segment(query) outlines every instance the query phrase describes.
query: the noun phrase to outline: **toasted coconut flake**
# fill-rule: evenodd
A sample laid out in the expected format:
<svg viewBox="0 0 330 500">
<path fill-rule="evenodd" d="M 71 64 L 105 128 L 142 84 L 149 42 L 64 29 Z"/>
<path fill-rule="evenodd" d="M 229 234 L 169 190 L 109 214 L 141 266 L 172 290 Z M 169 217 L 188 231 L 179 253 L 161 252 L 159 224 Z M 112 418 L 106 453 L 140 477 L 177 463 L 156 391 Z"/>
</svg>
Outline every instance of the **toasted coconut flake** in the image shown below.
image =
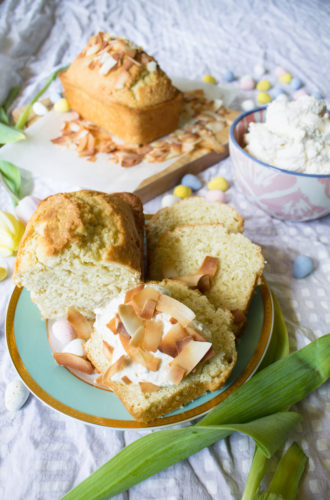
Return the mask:
<svg viewBox="0 0 330 500">
<path fill-rule="evenodd" d="M 185 345 L 192 341 L 193 339 L 190 335 L 187 336 L 180 340 L 176 343 L 177 347 L 177 352 L 178 354 L 184 349 Z"/>
<path fill-rule="evenodd" d="M 118 322 L 118 318 L 117 317 L 113 317 L 108 324 L 105 325 L 115 334 L 118 334 L 117 327 Z"/>
<path fill-rule="evenodd" d="M 52 354 L 56 362 L 60 365 L 83 372 L 91 375 L 94 371 L 92 364 L 87 360 L 77 355 L 70 353 L 58 352 Z"/>
<path fill-rule="evenodd" d="M 164 312 L 177 319 L 180 324 L 184 327 L 188 326 L 191 321 L 195 318 L 195 314 L 192 310 L 182 303 L 173 298 L 166 295 L 161 294 L 159 297 L 156 308 L 160 312 Z"/>
<path fill-rule="evenodd" d="M 106 76 L 109 72 L 117 63 L 117 62 L 109 53 L 106 58 L 99 71 L 100 74 L 104 76 Z"/>
<path fill-rule="evenodd" d="M 107 359 L 107 360 L 111 362 L 112 360 L 114 349 L 109 343 L 104 340 L 103 341 L 103 353 Z"/>
<path fill-rule="evenodd" d="M 127 376 L 123 376 L 121 379 L 126 385 L 130 385 L 132 382 Z"/>
<path fill-rule="evenodd" d="M 219 262 L 219 258 L 218 257 L 206 256 L 201 266 L 197 272 L 200 274 L 208 275 L 212 278 L 214 277 L 218 269 Z"/>
<path fill-rule="evenodd" d="M 135 311 L 138 316 L 144 319 L 149 319 L 153 316 L 156 304 L 160 295 L 158 291 L 151 287 L 146 286 L 139 292 L 133 296 L 132 301 L 132 305 Z M 151 302 L 148 305 L 147 302 Z M 151 311 L 152 315 L 150 317 Z M 155 304 L 152 303 L 155 302 Z"/>
<path fill-rule="evenodd" d="M 182 276 L 176 279 L 184 283 L 190 288 L 194 289 L 198 289 L 202 292 L 208 291 L 211 287 L 211 279 L 209 275 L 207 274 L 194 274 L 190 275 Z"/>
<path fill-rule="evenodd" d="M 199 279 L 197 287 L 200 292 L 204 293 L 210 289 L 212 285 L 212 283 L 210 275 L 206 274 L 205 275 L 201 275 L 200 279 Z"/>
<path fill-rule="evenodd" d="M 90 338 L 93 329 L 91 324 L 84 315 L 74 308 L 70 307 L 67 314 L 67 319 L 71 325 L 77 337 L 84 340 L 88 340 Z"/>
<path fill-rule="evenodd" d="M 154 384 L 149 382 L 139 382 L 139 385 L 143 393 L 149 393 L 158 391 L 160 388 L 160 386 Z"/>
<path fill-rule="evenodd" d="M 238 324 L 242 323 L 246 321 L 246 317 L 243 311 L 242 311 L 238 309 L 234 309 L 236 310 L 232 310 L 231 312 L 233 316 L 233 318 L 234 324 Z"/>
<path fill-rule="evenodd" d="M 115 374 L 123 369 L 129 364 L 130 364 L 130 360 L 128 356 L 124 355 L 122 355 L 114 364 L 110 365 L 106 371 L 103 376 L 103 381 L 108 381 Z"/>
<path fill-rule="evenodd" d="M 186 370 L 182 367 L 178 365 L 174 365 L 170 367 L 169 376 L 170 380 L 176 385 L 178 385 L 182 380 L 186 373 Z"/>
<path fill-rule="evenodd" d="M 91 56 L 95 54 L 99 51 L 100 47 L 99 45 L 91 45 L 86 51 L 85 55 L 88 57 L 89 56 Z"/>
<path fill-rule="evenodd" d="M 142 345 L 145 329 L 142 325 L 135 333 L 133 337 L 131 339 L 129 343 L 131 346 L 138 347 L 142 347 Z"/>
<path fill-rule="evenodd" d="M 178 323 L 172 327 L 162 339 L 159 348 L 160 351 L 174 358 L 178 355 L 178 350 L 177 343 L 183 339 L 188 336 L 187 331 Z"/>
<path fill-rule="evenodd" d="M 189 327 L 186 327 L 187 334 L 193 338 L 193 340 L 199 341 L 202 342 L 206 342 L 206 340 L 199 332 L 192 328 L 188 326 Z"/>
<path fill-rule="evenodd" d="M 129 354 L 129 348 L 130 338 L 121 334 L 119 334 L 119 337 L 122 345 L 125 351 Z"/>
<path fill-rule="evenodd" d="M 208 342 L 201 342 L 192 340 L 184 346 L 182 350 L 174 359 L 171 363 L 171 365 L 178 365 L 186 370 L 187 374 L 191 372 L 203 358 L 212 346 L 212 343 Z"/>
<path fill-rule="evenodd" d="M 136 294 L 142 290 L 143 290 L 144 286 L 144 284 L 142 284 L 132 289 L 127 291 L 125 297 L 125 304 L 129 303 L 133 298 Z"/>
<path fill-rule="evenodd" d="M 201 362 L 204 362 L 210 359 L 216 355 L 216 351 L 215 351 L 212 346 L 209 350 L 201 360 Z"/>
<path fill-rule="evenodd" d="M 121 162 L 121 166 L 124 167 L 131 167 L 141 163 L 142 159 L 143 159 L 143 155 L 138 154 L 134 153 L 130 153 L 132 154 L 126 155 L 124 156 Z"/>
<path fill-rule="evenodd" d="M 97 378 L 95 379 L 95 383 L 99 385 L 104 385 L 103 376 L 103 374 L 102 374 Z"/>
<path fill-rule="evenodd" d="M 117 325 L 117 333 L 118 333 L 122 336 L 128 339 L 128 341 L 131 337 L 129 333 L 127 331 L 122 321 L 119 318 Z"/>
<path fill-rule="evenodd" d="M 129 355 L 132 360 L 133 361 L 139 364 L 140 364 L 146 368 L 151 371 L 157 371 L 159 367 L 161 360 L 158 358 L 154 356 L 149 352 L 145 351 L 139 347 L 128 346 L 128 351 Z"/>
<path fill-rule="evenodd" d="M 154 300 L 150 299 L 150 300 L 145 301 L 144 305 L 140 314 L 140 317 L 144 319 L 149 320 L 153 317 L 156 309 L 157 302 Z"/>
<path fill-rule="evenodd" d="M 121 304 L 118 308 L 118 313 L 121 320 L 126 330 L 130 336 L 133 336 L 138 329 L 143 325 L 143 321 L 139 318 L 138 318 L 132 305 L 128 304 Z"/>
<path fill-rule="evenodd" d="M 148 351 L 156 352 L 162 340 L 163 326 L 162 322 L 158 321 L 150 320 L 146 320 L 145 325 L 144 334 L 141 347 L 145 350 Z"/>
</svg>

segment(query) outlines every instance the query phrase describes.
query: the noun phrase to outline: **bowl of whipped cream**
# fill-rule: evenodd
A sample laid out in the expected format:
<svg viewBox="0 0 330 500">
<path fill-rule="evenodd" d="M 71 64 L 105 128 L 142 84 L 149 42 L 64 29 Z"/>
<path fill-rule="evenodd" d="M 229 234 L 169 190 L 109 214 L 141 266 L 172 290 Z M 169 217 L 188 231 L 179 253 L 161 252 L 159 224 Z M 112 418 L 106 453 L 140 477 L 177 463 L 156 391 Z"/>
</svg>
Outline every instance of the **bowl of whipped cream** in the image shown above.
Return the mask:
<svg viewBox="0 0 330 500">
<path fill-rule="evenodd" d="M 274 217 L 294 221 L 304 221 L 316 219 L 330 214 L 330 117 L 324 101 L 310 96 L 304 96 L 294 101 L 290 101 L 284 96 L 280 96 L 266 107 L 257 108 L 242 114 L 233 122 L 230 132 L 229 146 L 235 181 L 238 186 L 249 200 Z"/>
</svg>

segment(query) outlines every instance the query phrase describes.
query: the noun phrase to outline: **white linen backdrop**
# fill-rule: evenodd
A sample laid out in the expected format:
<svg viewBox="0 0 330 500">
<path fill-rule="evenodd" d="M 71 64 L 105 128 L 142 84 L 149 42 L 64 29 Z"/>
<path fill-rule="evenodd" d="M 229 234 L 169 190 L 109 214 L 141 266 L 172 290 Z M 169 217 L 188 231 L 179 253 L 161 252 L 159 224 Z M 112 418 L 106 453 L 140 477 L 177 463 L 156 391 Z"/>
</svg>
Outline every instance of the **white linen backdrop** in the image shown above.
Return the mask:
<svg viewBox="0 0 330 500">
<path fill-rule="evenodd" d="M 272 71 L 278 64 L 302 78 L 310 92 L 318 89 L 329 98 L 330 3 L 322 1 L 208 1 L 170 0 L 166 1 L 74 0 L 6 0 L 0 4 L 0 103 L 12 85 L 23 84 L 24 92 L 16 104 L 25 103 L 41 86 L 41 82 L 58 66 L 69 63 L 93 34 L 101 30 L 128 37 L 154 55 L 168 73 L 197 79 L 210 72 L 221 82 L 225 69 L 231 69 L 239 76 L 252 72 L 254 64 L 263 63 Z M 31 396 L 23 409 L 15 413 L 7 412 L 4 403 L 5 384 L 16 377 L 7 350 L 4 333 L 6 308 L 13 286 L 10 278 L 0 283 L 0 499 L 55 500 L 85 478 L 125 446 L 139 437 L 139 432 L 92 427 L 55 412 Z M 245 218 L 245 234 L 261 246 L 267 262 L 265 276 L 280 302 L 289 331 L 291 350 L 298 348 L 330 331 L 330 217 L 309 223 L 284 222 L 271 218 L 250 204 L 232 184 L 231 163 L 228 159 L 204 172 L 201 177 L 205 182 L 216 175 L 222 175 L 231 182 L 227 198 Z M 121 500 L 184 500 L 239 499 L 243 490 L 255 446 L 250 438 L 235 434 L 117 496 Z M 330 461 L 328 452 L 329 418 L 329 382 L 294 408 L 304 418 L 292 438 L 299 442 L 309 458 L 308 469 L 298 496 L 299 500 L 328 499 Z M 292 261 L 300 253 L 311 256 L 316 264 L 316 271 L 304 280 L 295 280 L 292 276 Z M 33 195 L 42 197 L 55 192 L 78 188 L 34 178 Z M 8 195 L 0 188 L 0 209 L 13 210 Z M 156 211 L 160 206 L 160 197 L 146 204 L 146 212 Z M 12 269 L 12 258 L 0 260 Z"/>
</svg>

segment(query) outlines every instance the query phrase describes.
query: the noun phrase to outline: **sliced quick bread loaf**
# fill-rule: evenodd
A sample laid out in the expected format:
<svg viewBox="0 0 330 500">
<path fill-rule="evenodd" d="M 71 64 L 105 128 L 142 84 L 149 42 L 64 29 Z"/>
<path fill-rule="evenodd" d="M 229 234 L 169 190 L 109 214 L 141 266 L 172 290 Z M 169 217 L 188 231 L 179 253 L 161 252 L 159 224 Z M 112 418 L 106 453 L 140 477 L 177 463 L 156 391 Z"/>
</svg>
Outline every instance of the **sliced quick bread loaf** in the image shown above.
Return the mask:
<svg viewBox="0 0 330 500">
<path fill-rule="evenodd" d="M 168 380 L 153 391 L 143 390 L 138 383 L 126 383 L 119 381 L 108 380 L 107 385 L 116 393 L 132 416 L 139 421 L 150 422 L 161 416 L 178 408 L 203 394 L 208 390 L 213 391 L 224 385 L 235 364 L 237 355 L 235 345 L 235 337 L 232 331 L 232 317 L 229 311 L 214 308 L 207 298 L 197 291 L 189 289 L 181 283 L 171 280 L 164 280 L 158 289 L 163 293 L 163 286 L 166 293 L 170 293 L 172 297 L 184 304 L 195 313 L 199 331 L 207 342 L 212 342 L 212 346 L 215 352 L 210 359 L 199 362 L 193 371 L 182 379 L 177 385 L 169 384 Z M 87 356 L 99 371 L 104 374 L 111 364 L 104 349 L 104 338 L 107 339 L 107 332 L 102 331 L 98 326 L 86 344 L 85 349 Z M 162 353 L 158 350 L 152 353 L 155 357 L 160 357 Z M 107 320 L 111 320 L 110 316 Z M 115 337 L 119 337 L 118 333 Z"/>
<path fill-rule="evenodd" d="M 21 287 L 25 287 L 30 291 L 32 300 L 37 304 L 44 318 L 66 317 L 68 308 L 73 307 L 88 317 L 94 317 L 94 309 L 101 306 L 112 297 L 140 282 L 142 275 L 144 221 L 141 201 L 136 196 L 129 193 L 108 194 L 92 191 L 80 191 L 69 193 L 60 193 L 50 197 L 41 202 L 29 222 L 19 247 L 14 276 L 15 283 Z"/>
<path fill-rule="evenodd" d="M 212 281 L 212 287 L 205 293 L 214 306 L 246 312 L 254 289 L 263 272 L 264 264 L 261 248 L 239 233 L 230 233 L 220 224 L 204 224 L 202 225 L 190 225 L 178 227 L 172 231 L 168 231 L 162 235 L 154 249 L 153 258 L 150 262 L 148 272 L 149 279 L 160 280 L 166 277 L 176 278 L 193 274 L 200 268 L 206 256 L 218 257 L 218 269 Z"/>
<path fill-rule="evenodd" d="M 166 207 L 158 211 L 148 222 L 146 227 L 148 244 L 149 260 L 152 260 L 152 256 L 153 250 L 160 237 L 164 232 L 172 230 L 179 226 L 186 225 L 217 223 L 221 223 L 230 232 L 238 233 L 243 231 L 243 219 L 234 208 L 226 204 L 217 201 L 213 202 L 209 202 L 202 197 L 198 196 L 189 197 L 169 207 Z"/>
</svg>

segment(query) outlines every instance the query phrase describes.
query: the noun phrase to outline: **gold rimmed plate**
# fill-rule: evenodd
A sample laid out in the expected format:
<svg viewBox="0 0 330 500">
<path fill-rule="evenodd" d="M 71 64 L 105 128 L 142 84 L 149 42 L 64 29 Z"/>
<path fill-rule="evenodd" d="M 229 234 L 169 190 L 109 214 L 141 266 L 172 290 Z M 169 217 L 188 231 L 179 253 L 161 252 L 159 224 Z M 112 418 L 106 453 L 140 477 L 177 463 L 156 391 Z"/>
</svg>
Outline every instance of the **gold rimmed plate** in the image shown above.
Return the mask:
<svg viewBox="0 0 330 500">
<path fill-rule="evenodd" d="M 119 429 L 144 428 L 155 428 L 174 425 L 188 421 L 203 415 L 220 403 L 254 374 L 261 362 L 269 344 L 273 330 L 274 314 L 273 300 L 267 284 L 264 279 L 262 284 L 256 289 L 249 308 L 247 325 L 237 344 L 238 357 L 236 365 L 225 386 L 219 390 L 207 393 L 181 408 L 147 425 L 136 422 L 127 411 L 117 396 L 111 392 L 93 386 L 78 378 L 54 361 L 48 340 L 46 322 L 42 320 L 38 308 L 31 300 L 28 290 L 16 288 L 13 293 L 8 308 L 6 326 L 7 343 L 11 358 L 18 373 L 29 390 L 42 401 L 51 407 L 65 414 L 88 423 Z"/>
</svg>

